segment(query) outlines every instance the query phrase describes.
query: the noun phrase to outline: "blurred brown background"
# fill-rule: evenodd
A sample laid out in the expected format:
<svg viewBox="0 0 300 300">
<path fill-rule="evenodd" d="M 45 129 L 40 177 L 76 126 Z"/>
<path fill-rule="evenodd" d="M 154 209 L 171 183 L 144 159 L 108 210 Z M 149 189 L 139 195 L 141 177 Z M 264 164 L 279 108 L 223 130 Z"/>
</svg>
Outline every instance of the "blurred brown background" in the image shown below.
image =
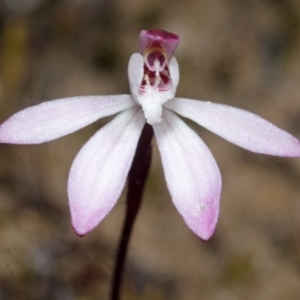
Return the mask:
<svg viewBox="0 0 300 300">
<path fill-rule="evenodd" d="M 129 93 L 126 65 L 131 54 L 138 51 L 138 35 L 141 29 L 160 28 L 182 35 L 182 40 L 176 54 L 181 70 L 181 79 L 177 92 L 177 96 L 216 101 L 249 110 L 260 115 L 300 138 L 300 0 L 226 0 L 222 1 L 188 0 L 109 0 L 0 0 L 0 122 L 23 108 L 51 99 L 80 95 Z M 285 159 L 254 154 L 234 146 L 194 124 L 189 123 L 203 138 L 215 156 L 223 175 L 223 191 L 219 223 L 214 237 L 208 242 L 203 242 L 190 232 L 173 206 L 164 181 L 159 155 L 154 142 L 154 158 L 143 203 L 130 244 L 122 299 L 223 300 L 300 300 L 300 159 Z M 91 233 L 83 238 L 76 237 L 71 228 L 66 191 L 68 172 L 73 159 L 86 140 L 109 119 L 104 119 L 76 133 L 46 144 L 31 146 L 0 145 L 0 299 L 53 300 L 107 299 L 116 249 L 125 207 L 124 196 L 105 220 Z"/>
</svg>

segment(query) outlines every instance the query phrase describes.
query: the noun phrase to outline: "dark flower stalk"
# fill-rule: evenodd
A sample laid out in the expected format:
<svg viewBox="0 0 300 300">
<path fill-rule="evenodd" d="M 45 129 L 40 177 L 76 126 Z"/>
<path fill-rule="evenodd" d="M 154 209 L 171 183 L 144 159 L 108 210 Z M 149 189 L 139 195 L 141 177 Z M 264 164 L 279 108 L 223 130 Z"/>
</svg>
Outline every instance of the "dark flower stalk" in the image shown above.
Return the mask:
<svg viewBox="0 0 300 300">
<path fill-rule="evenodd" d="M 151 162 L 152 153 L 151 142 L 153 135 L 152 125 L 146 124 L 143 129 L 137 148 L 130 171 L 128 175 L 128 185 L 127 202 L 126 213 L 122 232 L 119 243 L 111 290 L 111 300 L 116 300 L 120 299 L 120 292 L 125 260 L 133 225 L 141 204 L 143 193 Z"/>
</svg>

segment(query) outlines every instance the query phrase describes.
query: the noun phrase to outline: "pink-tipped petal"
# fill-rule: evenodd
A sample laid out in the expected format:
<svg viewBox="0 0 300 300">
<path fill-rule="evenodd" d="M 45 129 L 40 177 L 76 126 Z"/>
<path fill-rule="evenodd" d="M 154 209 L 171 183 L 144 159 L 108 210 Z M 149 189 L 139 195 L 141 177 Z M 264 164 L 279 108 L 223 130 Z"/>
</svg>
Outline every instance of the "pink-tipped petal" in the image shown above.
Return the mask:
<svg viewBox="0 0 300 300">
<path fill-rule="evenodd" d="M 142 30 L 140 34 L 140 47 L 141 53 L 143 53 L 145 49 L 149 48 L 150 47 L 156 42 L 160 44 L 164 49 L 166 52 L 169 59 L 173 56 L 174 53 L 181 38 L 179 35 L 162 30 L 158 29 L 155 29 L 151 30 Z"/>
<path fill-rule="evenodd" d="M 23 144 L 37 144 L 53 140 L 78 130 L 92 123 L 102 117 L 114 114 L 130 107 L 136 104 L 130 95 L 115 95 L 111 96 L 95 96 L 73 97 L 44 102 L 38 105 L 27 108 L 13 115 L 0 126 L 0 143 Z"/>
<path fill-rule="evenodd" d="M 197 235 L 204 240 L 208 240 L 213 234 L 218 219 L 219 211 L 219 205 L 221 190 L 221 176 L 217 165 L 211 153 L 207 147 L 197 134 L 185 124 L 182 120 L 169 110 L 165 109 L 163 113 L 163 117 L 161 122 L 153 126 L 158 146 L 160 152 L 167 185 L 171 195 L 174 204 L 189 228 Z"/>
<path fill-rule="evenodd" d="M 233 143 L 250 151 L 271 155 L 287 157 L 296 157 L 300 156 L 300 142 L 293 136 L 264 119 L 250 112 L 230 106 L 203 101 L 178 98 L 176 98 L 164 104 L 165 106 L 177 113 L 192 120 L 216 134 Z"/>
<path fill-rule="evenodd" d="M 68 183 L 68 194 L 73 228 L 78 235 L 85 235 L 95 227 L 108 214 L 115 204 L 120 195 L 125 184 L 126 178 L 134 156 L 136 147 L 142 130 L 145 123 L 145 119 L 141 109 L 137 108 L 130 108 L 119 115 L 104 127 L 97 132 L 83 147 L 75 159 L 71 168 Z"/>
</svg>

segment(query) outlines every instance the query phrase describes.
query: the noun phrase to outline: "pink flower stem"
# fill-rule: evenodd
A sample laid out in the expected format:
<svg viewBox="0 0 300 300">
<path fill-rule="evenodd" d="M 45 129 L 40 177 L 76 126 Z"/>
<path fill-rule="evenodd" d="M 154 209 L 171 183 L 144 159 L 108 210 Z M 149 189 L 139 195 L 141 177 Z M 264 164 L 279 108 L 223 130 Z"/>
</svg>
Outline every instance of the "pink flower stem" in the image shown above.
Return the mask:
<svg viewBox="0 0 300 300">
<path fill-rule="evenodd" d="M 126 254 L 134 222 L 140 206 L 143 194 L 143 192 L 151 162 L 152 152 L 151 142 L 153 135 L 153 130 L 151 125 L 147 124 L 144 127 L 142 132 L 128 177 L 128 182 L 127 205 L 125 218 L 121 237 L 119 243 L 118 250 L 114 272 L 110 298 L 112 300 L 120 300 L 120 290 Z"/>
</svg>

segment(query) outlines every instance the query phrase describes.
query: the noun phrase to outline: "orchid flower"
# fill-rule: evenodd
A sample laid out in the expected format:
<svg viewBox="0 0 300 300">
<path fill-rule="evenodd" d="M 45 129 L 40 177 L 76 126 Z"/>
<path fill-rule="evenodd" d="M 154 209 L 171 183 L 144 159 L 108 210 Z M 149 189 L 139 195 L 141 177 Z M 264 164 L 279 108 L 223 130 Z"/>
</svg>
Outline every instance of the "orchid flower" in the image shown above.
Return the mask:
<svg viewBox="0 0 300 300">
<path fill-rule="evenodd" d="M 177 114 L 190 119 L 218 135 L 239 146 L 254 152 L 285 157 L 300 157 L 300 143 L 296 138 L 256 115 L 240 109 L 210 102 L 174 97 L 179 80 L 179 69 L 177 61 L 173 55 L 180 40 L 180 36 L 161 30 L 143 30 L 140 35 L 140 53 L 134 53 L 129 60 L 128 73 L 131 95 L 90 96 L 66 98 L 46 102 L 25 109 L 15 114 L 0 126 L 0 142 L 14 144 L 37 144 L 56 139 L 80 129 L 103 117 L 118 113 L 116 117 L 94 135 L 80 150 L 71 167 L 68 183 L 68 194 L 73 228 L 78 235 L 84 235 L 92 230 L 112 209 L 120 196 L 128 174 L 142 130 L 146 122 L 152 125 L 161 157 L 167 185 L 175 206 L 187 225 L 196 235 L 205 240 L 211 237 L 215 229 L 218 218 L 221 189 L 221 175 L 216 162 L 210 151 L 200 137 L 179 118 Z"/>
</svg>

